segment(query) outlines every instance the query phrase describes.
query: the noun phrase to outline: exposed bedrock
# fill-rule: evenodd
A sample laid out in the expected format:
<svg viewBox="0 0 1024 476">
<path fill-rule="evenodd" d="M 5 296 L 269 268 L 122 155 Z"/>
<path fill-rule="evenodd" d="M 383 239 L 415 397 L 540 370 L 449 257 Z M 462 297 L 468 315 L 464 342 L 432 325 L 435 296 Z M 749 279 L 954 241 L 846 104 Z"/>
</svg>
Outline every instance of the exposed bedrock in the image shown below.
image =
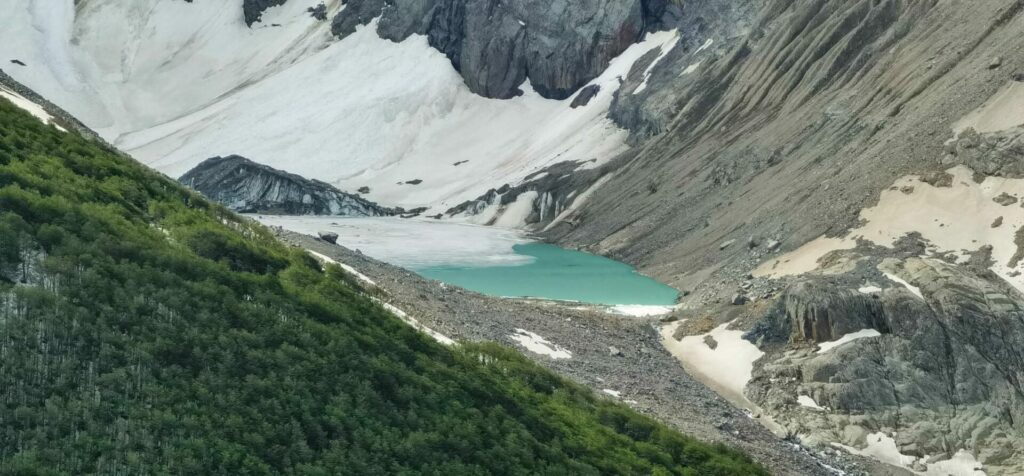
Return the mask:
<svg viewBox="0 0 1024 476">
<path fill-rule="evenodd" d="M 252 26 L 254 23 L 259 22 L 264 11 L 269 8 L 275 6 L 279 6 L 285 4 L 287 0 L 243 0 L 243 13 L 245 22 L 248 26 Z"/>
<path fill-rule="evenodd" d="M 567 98 L 606 68 L 610 60 L 640 39 L 646 31 L 684 27 L 699 31 L 706 22 L 705 18 L 734 10 L 730 2 L 704 1 L 681 3 L 668 0 L 599 0 L 583 2 L 564 0 L 394 0 L 349 0 L 346 7 L 333 20 L 332 31 L 342 38 L 379 16 L 378 33 L 384 38 L 401 41 L 413 34 L 425 35 L 431 45 L 448 56 L 471 90 L 486 97 L 509 98 L 521 94 L 520 86 L 527 80 L 544 97 L 562 99 Z"/>
<path fill-rule="evenodd" d="M 842 276 L 815 275 L 797 279 L 767 310 L 748 338 L 759 341 L 767 353 L 757 364 L 746 394 L 779 421 L 810 443 L 838 442 L 859 448 L 865 447 L 865 435 L 880 432 L 893 436 L 901 453 L 916 457 L 953 454 L 960 449 L 971 451 L 980 461 L 997 469 L 989 474 L 1012 474 L 1024 461 L 1024 319 L 1024 297 L 989 270 L 926 258 L 884 259 L 877 266 L 920 289 L 923 299 L 899 283 L 865 294 L 851 288 Z M 878 332 L 824 351 L 818 345 L 865 329 Z M 821 409 L 798 404 L 797 396 L 809 396 Z"/>
<path fill-rule="evenodd" d="M 1015 0 L 994 0 L 990 2 L 915 0 L 773 0 L 750 5 L 750 20 L 739 14 L 728 28 L 722 16 L 706 25 L 703 36 L 684 29 L 685 40 L 650 67 L 634 67 L 616 94 L 610 115 L 618 124 L 630 130 L 635 148 L 610 180 L 579 210 L 583 219 L 574 227 L 552 227 L 548 237 L 567 245 L 583 247 L 633 263 L 647 273 L 676 286 L 691 286 L 692 279 L 717 280 L 712 274 L 718 270 L 736 274 L 749 265 L 750 252 L 739 247 L 719 249 L 719 243 L 755 236 L 778 237 L 784 251 L 824 234 L 840 234 L 857 222 L 859 213 L 900 176 L 946 169 L 944 145 L 955 123 L 997 93 L 1024 64 L 1019 38 L 1024 32 L 1022 4 Z M 1009 139 L 991 150 L 1012 153 Z M 1003 57 L 1000 69 L 989 69 L 992 56 Z"/>
<path fill-rule="evenodd" d="M 178 181 L 237 212 L 300 215 L 389 216 L 401 213 L 402 210 L 383 207 L 355 195 L 343 192 L 326 183 L 305 178 L 253 162 L 243 157 L 234 155 L 226 157 L 215 157 L 204 161 L 181 177 Z"/>
</svg>

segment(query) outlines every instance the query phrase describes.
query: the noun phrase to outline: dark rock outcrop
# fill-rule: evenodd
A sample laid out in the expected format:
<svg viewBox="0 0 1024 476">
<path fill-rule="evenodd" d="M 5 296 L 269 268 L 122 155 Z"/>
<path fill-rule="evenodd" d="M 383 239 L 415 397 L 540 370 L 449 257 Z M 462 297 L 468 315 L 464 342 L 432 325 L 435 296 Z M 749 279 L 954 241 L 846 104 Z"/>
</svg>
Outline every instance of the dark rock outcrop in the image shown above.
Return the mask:
<svg viewBox="0 0 1024 476">
<path fill-rule="evenodd" d="M 836 275 L 802 277 L 786 291 L 747 337 L 759 341 L 768 354 L 757 363 L 747 395 L 776 419 L 811 442 L 835 441 L 862 448 L 866 434 L 878 432 L 895 435 L 899 451 L 909 456 L 952 455 L 959 448 L 968 448 L 986 465 L 1018 464 L 1024 457 L 1024 365 L 1024 296 L 988 269 L 966 265 L 955 265 L 936 259 L 908 258 L 885 258 L 877 267 L 918 287 L 923 299 L 900 284 L 867 295 L 845 287 Z M 816 346 L 865 329 L 878 331 L 878 336 L 857 339 L 823 352 Z M 796 402 L 797 395 L 807 395 L 826 409 L 806 410 Z"/>
<path fill-rule="evenodd" d="M 385 208 L 357 196 L 343 192 L 326 183 L 308 179 L 263 165 L 236 155 L 225 157 L 214 157 L 203 162 L 182 176 L 178 181 L 233 210 L 244 213 L 256 213 L 302 215 L 389 216 L 401 213 L 400 209 Z"/>
<path fill-rule="evenodd" d="M 573 100 L 570 106 L 573 108 L 583 107 L 589 104 L 589 103 L 600 91 L 600 85 L 595 84 L 582 88 Z"/>
<path fill-rule="evenodd" d="M 269 8 L 275 6 L 279 6 L 285 4 L 287 0 L 243 0 L 243 14 L 246 25 L 251 27 L 254 23 L 259 22 L 264 11 Z"/>
<path fill-rule="evenodd" d="M 604 70 L 609 61 L 639 39 L 650 29 L 669 27 L 667 23 L 679 13 L 673 2 L 662 0 L 647 0 L 571 2 L 567 0 L 394 0 L 349 0 L 346 7 L 333 19 L 332 30 L 340 38 L 352 33 L 357 25 L 363 25 L 380 16 L 378 32 L 384 38 L 401 41 L 413 34 L 426 35 L 431 45 L 448 56 L 471 90 L 486 97 L 509 98 L 521 94 L 519 87 L 527 80 L 543 97 L 565 99 Z"/>
</svg>

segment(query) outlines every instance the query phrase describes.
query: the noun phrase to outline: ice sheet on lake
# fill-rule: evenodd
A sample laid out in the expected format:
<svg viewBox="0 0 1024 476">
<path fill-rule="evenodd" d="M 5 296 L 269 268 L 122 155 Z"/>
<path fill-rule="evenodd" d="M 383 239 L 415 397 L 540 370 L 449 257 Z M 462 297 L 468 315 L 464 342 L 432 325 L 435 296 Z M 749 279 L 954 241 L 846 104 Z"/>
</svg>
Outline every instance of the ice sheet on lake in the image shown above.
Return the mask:
<svg viewBox="0 0 1024 476">
<path fill-rule="evenodd" d="M 532 242 L 525 234 L 515 230 L 456 223 L 394 218 L 352 218 L 338 217 L 253 215 L 262 223 L 269 226 L 279 226 L 294 232 L 315 236 L 320 231 L 330 231 L 339 234 L 338 243 L 351 249 L 358 250 L 373 258 L 413 270 L 436 266 L 469 266 L 520 265 L 532 262 L 532 257 L 515 254 L 512 246 Z"/>
</svg>

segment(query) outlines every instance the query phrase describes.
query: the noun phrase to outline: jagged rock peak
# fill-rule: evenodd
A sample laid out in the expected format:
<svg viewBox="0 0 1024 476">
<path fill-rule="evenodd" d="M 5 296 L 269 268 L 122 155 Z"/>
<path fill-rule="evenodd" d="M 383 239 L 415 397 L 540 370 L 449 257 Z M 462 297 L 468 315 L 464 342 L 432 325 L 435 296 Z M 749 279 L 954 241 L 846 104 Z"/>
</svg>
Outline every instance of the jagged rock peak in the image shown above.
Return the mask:
<svg viewBox="0 0 1024 476">
<path fill-rule="evenodd" d="M 214 157 L 206 160 L 182 176 L 178 181 L 237 212 L 299 215 L 392 216 L 403 210 L 383 207 L 355 195 L 346 193 L 326 183 L 308 179 L 263 165 L 237 155 Z"/>
</svg>

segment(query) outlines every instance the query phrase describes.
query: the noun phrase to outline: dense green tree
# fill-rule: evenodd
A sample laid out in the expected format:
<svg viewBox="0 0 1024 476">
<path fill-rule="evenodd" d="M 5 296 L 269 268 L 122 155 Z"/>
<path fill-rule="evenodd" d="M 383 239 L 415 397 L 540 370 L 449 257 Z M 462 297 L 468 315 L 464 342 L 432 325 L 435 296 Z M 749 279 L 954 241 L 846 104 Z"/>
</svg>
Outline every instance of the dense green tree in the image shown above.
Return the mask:
<svg viewBox="0 0 1024 476">
<path fill-rule="evenodd" d="M 536 366 L 514 351 L 495 344 L 467 344 L 449 349 L 414 331 L 367 298 L 356 282 L 337 266 L 324 269 L 304 253 L 280 245 L 265 229 L 216 206 L 105 146 L 44 124 L 0 99 L 0 471 L 7 474 L 301 474 L 305 475 L 480 474 L 764 474 L 763 470 L 735 450 L 694 441 Z"/>
</svg>

